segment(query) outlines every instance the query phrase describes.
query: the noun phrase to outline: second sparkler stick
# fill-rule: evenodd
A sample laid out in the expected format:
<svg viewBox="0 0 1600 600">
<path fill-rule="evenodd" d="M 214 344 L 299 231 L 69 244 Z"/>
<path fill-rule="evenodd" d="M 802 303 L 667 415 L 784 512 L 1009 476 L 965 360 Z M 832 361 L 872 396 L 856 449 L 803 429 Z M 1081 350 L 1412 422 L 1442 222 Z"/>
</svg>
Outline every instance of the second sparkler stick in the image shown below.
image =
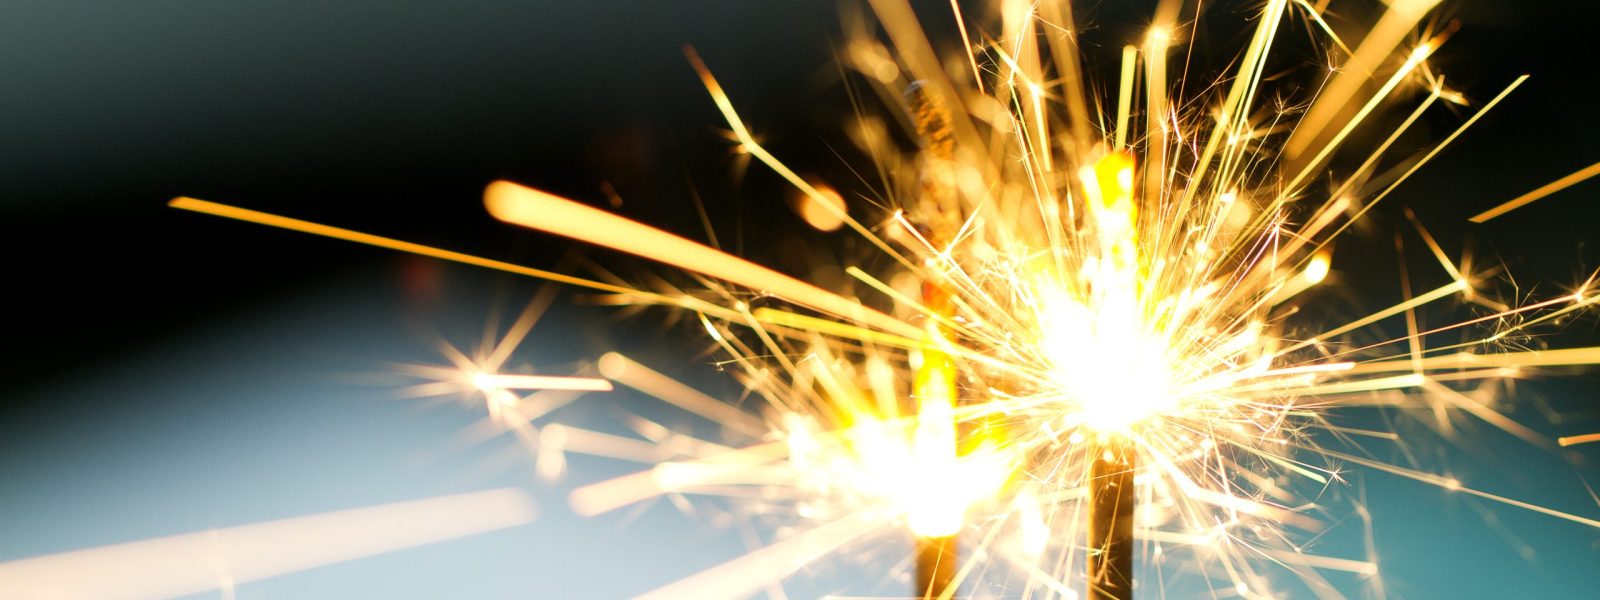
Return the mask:
<svg viewBox="0 0 1600 600">
<path fill-rule="evenodd" d="M 1086 577 L 1088 600 L 1131 600 L 1133 579 L 1133 519 L 1135 503 L 1133 478 L 1136 460 L 1135 448 L 1124 439 L 1109 436 L 1097 444 L 1098 455 L 1094 459 L 1091 468 L 1089 490 L 1090 494 Z"/>
<path fill-rule="evenodd" d="M 949 167 L 954 155 L 948 108 L 919 81 L 907 90 L 907 99 L 923 148 L 920 167 L 921 191 L 919 202 L 930 204 L 934 209 L 925 213 L 934 216 L 934 222 L 927 223 L 926 237 L 935 247 L 949 239 L 949 233 L 958 219 L 958 207 Z M 946 535 L 929 535 L 917 531 L 915 589 L 919 598 L 930 599 L 954 598 L 959 560 L 959 529 Z M 952 407 L 955 397 L 955 371 L 943 353 L 927 352 L 917 369 L 915 390 L 922 419 L 934 417 L 932 408 Z M 924 283 L 922 293 L 924 305 L 936 314 L 947 317 L 955 312 L 949 291 L 943 281 L 929 280 Z M 942 333 L 936 325 L 929 325 L 930 342 L 942 342 Z M 933 429 L 925 423 L 919 425 L 919 437 L 929 437 Z M 948 433 L 953 459 L 955 431 Z"/>
</svg>

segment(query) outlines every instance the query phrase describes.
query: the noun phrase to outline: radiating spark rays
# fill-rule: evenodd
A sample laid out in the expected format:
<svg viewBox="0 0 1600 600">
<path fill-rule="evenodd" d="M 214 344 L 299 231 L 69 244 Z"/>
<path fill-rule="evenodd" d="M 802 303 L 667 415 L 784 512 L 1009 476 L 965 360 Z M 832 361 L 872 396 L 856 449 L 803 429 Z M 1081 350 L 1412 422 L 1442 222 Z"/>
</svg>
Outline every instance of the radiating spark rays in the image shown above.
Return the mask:
<svg viewBox="0 0 1600 600">
<path fill-rule="evenodd" d="M 1116 106 L 1115 135 L 1114 148 L 1121 150 L 1127 148 L 1128 134 L 1128 121 L 1132 110 L 1133 98 L 1133 89 L 1138 56 L 1138 49 L 1132 45 L 1127 45 L 1122 48 L 1121 59 L 1121 75 L 1119 79 L 1117 102 Z"/>
<path fill-rule="evenodd" d="M 1242 398 L 1269 398 L 1280 397 L 1285 394 L 1310 397 L 1326 396 L 1393 389 L 1409 388 L 1421 386 L 1425 380 L 1423 376 L 1416 374 L 1407 374 L 1389 377 L 1303 386 L 1281 387 L 1270 387 L 1265 389 L 1253 390 L 1246 388 L 1236 388 L 1230 392 Z"/>
<path fill-rule="evenodd" d="M 1528 79 L 1530 75 L 1521 75 L 1489 101 L 1428 152 L 1410 166 L 1398 177 L 1363 206 L 1337 230 L 1314 249 L 1319 250 L 1360 219 L 1370 210 L 1424 166 L 1433 158 L 1508 96 Z"/>
<path fill-rule="evenodd" d="M 1440 265 L 1450 276 L 1454 280 L 1469 281 L 1446 255 L 1443 249 L 1408 206 L 1403 212 L 1416 230 Z M 1470 282 L 1468 291 L 1470 293 Z"/>
<path fill-rule="evenodd" d="M 556 297 L 556 288 L 552 286 L 544 286 L 528 304 L 506 332 L 492 347 L 480 364 L 481 368 L 486 371 L 498 371 L 509 358 L 511 354 L 523 341 L 532 329 L 534 325 L 549 307 Z"/>
<path fill-rule="evenodd" d="M 1322 149 L 1314 156 L 1305 162 L 1305 166 L 1301 170 L 1285 187 L 1296 190 L 1307 176 L 1328 157 L 1353 130 L 1365 121 L 1366 117 L 1381 104 L 1398 85 L 1431 55 L 1435 48 L 1433 44 L 1425 43 L 1412 52 L 1398 70 L 1376 91 L 1371 99 L 1360 108 L 1344 127 L 1334 134 L 1333 138 L 1322 145 Z M 1308 126 L 1307 121 L 1301 121 L 1300 126 Z"/>
<path fill-rule="evenodd" d="M 1508 309 L 1474 319 L 1470 319 L 1424 331 L 1406 337 L 1394 338 L 1345 350 L 1329 357 L 1347 356 L 1382 348 L 1412 339 L 1430 336 L 1440 333 L 1507 319 L 1527 313 L 1534 313 L 1551 307 L 1563 305 L 1567 306 L 1526 321 L 1516 326 L 1503 328 L 1487 338 L 1450 346 L 1432 349 L 1436 352 L 1470 346 L 1479 346 L 1551 319 L 1555 319 L 1595 304 L 1600 304 L 1600 293 L 1585 298 L 1578 295 L 1566 296 L 1529 304 L 1513 309 Z"/>
<path fill-rule="evenodd" d="M 1295 4 L 1301 7 L 1309 19 L 1313 21 L 1321 31 L 1325 35 L 1347 55 L 1353 52 L 1336 33 L 1323 17 L 1323 9 L 1327 3 L 1320 1 L 1318 6 L 1313 6 L 1306 0 L 1293 0 Z"/>
<path fill-rule="evenodd" d="M 750 447 L 712 455 L 696 461 L 663 462 L 648 470 L 580 487 L 569 494 L 569 503 L 575 512 L 585 517 L 601 514 L 668 493 L 728 480 L 737 481 L 743 472 L 782 459 L 788 455 L 790 449 L 782 443 L 765 443 Z"/>
<path fill-rule="evenodd" d="M 983 79 L 976 61 L 976 55 L 969 49 L 974 48 L 967 30 L 966 22 L 961 13 L 958 0 L 951 0 L 951 9 L 958 27 L 959 32 L 963 42 L 963 46 L 969 50 L 962 53 L 967 56 L 969 65 L 972 71 L 973 83 L 981 92 L 983 88 Z"/>
<path fill-rule="evenodd" d="M 1390 4 L 1386 12 L 1367 34 L 1348 61 L 1340 66 L 1333 82 L 1319 94 L 1314 104 L 1301 119 L 1295 135 L 1288 142 L 1285 152 L 1291 158 L 1302 154 L 1317 136 L 1321 134 L 1361 89 L 1362 85 L 1412 30 L 1438 0 L 1399 0 Z"/>
<path fill-rule="evenodd" d="M 893 333 L 913 337 L 919 334 L 919 329 L 853 301 L 793 278 L 677 236 L 559 197 L 501 180 L 492 184 L 484 191 L 485 204 L 491 215 L 505 222 L 569 237 L 641 256 L 766 292 L 846 319 L 857 320 Z"/>
<path fill-rule="evenodd" d="M 1503 414 L 1495 411 L 1482 401 L 1468 396 L 1436 381 L 1430 379 L 1423 382 L 1423 387 L 1437 397 L 1447 401 L 1449 405 L 1469 413 L 1487 423 L 1520 438 L 1534 446 L 1552 450 L 1557 448 L 1548 438 Z"/>
<path fill-rule="evenodd" d="M 571 452 L 644 463 L 657 463 L 670 459 L 676 452 L 672 446 L 565 425 L 551 422 L 540 430 L 540 444 L 554 451 Z"/>
<path fill-rule="evenodd" d="M 1600 346 L 1592 347 L 1480 354 L 1460 352 L 1442 356 L 1426 357 L 1418 364 L 1409 359 L 1384 361 L 1356 364 L 1346 371 L 1351 374 L 1361 374 L 1388 371 L 1399 371 L 1420 368 L 1426 370 L 1446 370 L 1581 365 L 1590 365 L 1600 363 Z"/>
<path fill-rule="evenodd" d="M 748 597 L 773 581 L 780 580 L 808 564 L 856 540 L 872 533 L 884 523 L 876 515 L 859 513 L 814 528 L 639 596 L 641 600 L 663 600 L 680 598 L 731 599 Z"/>
<path fill-rule="evenodd" d="M 602 356 L 598 364 L 601 374 L 612 380 L 645 393 L 712 421 L 737 430 L 744 434 L 757 437 L 769 430 L 760 419 L 745 411 L 709 396 L 634 361 L 613 351 Z"/>
<path fill-rule="evenodd" d="M 1526 205 L 1558 192 L 1600 174 L 1600 162 L 1593 164 L 1522 195 L 1516 198 L 1470 218 L 1470 222 L 1483 223 Z"/>
<path fill-rule="evenodd" d="M 1309 347 L 1327 339 L 1358 329 L 1397 315 L 1464 290 L 1467 286 L 1465 281 L 1457 280 L 1450 283 L 1357 320 L 1321 333 L 1318 337 L 1292 345 L 1281 351 L 1279 355 L 1285 355 Z"/>
<path fill-rule="evenodd" d="M 360 232 L 187 197 L 179 197 L 170 201 L 168 205 L 175 208 L 302 232 L 405 252 L 443 260 L 487 268 L 582 287 L 620 293 L 630 292 L 628 288 L 592 281 L 563 274 L 465 254 Z"/>
<path fill-rule="evenodd" d="M 724 116 L 740 144 L 739 148 L 767 165 L 802 192 L 820 207 L 830 211 L 835 217 L 890 256 L 905 264 L 904 259 L 894 250 L 849 215 L 842 206 L 833 205 L 827 196 L 780 162 L 761 145 L 748 130 L 734 109 L 730 100 L 693 48 L 686 47 L 685 52 L 717 106 Z"/>
<path fill-rule="evenodd" d="M 325 513 L 126 543 L 0 563 L 0 587 L 8 596 L 22 598 L 154 598 L 183 596 L 316 567 L 526 524 L 534 519 L 533 501 L 522 491 L 506 488 Z"/>
<path fill-rule="evenodd" d="M 904 0 L 870 0 L 896 55 L 869 37 L 850 41 L 850 57 L 894 116 L 915 130 L 916 147 L 900 150 L 888 134 L 863 124 L 860 145 L 878 167 L 888 212 L 879 231 L 854 219 L 827 187 L 804 180 L 760 144 L 697 54 L 687 53 L 738 147 L 797 188 L 813 211 L 845 224 L 883 256 L 844 266 L 847 274 L 894 303 L 891 313 L 662 231 L 515 184 L 497 182 L 486 189 L 485 204 L 500 219 L 685 268 L 702 289 L 575 281 L 610 292 L 609 304 L 668 305 L 692 311 L 745 391 L 738 404 L 707 396 L 615 354 L 601 358 L 600 373 L 721 426 L 724 440 L 698 440 L 637 417 L 627 422 L 641 440 L 555 424 L 536 432 L 509 386 L 490 386 L 490 409 L 540 452 L 578 451 L 652 464 L 643 472 L 578 488 L 569 498 L 576 512 L 590 516 L 663 496 L 686 511 L 693 495 L 723 496 L 751 514 L 784 516 L 806 533 L 675 584 L 743 595 L 848 542 L 839 522 L 919 528 L 927 511 L 968 517 L 945 527 L 982 540 L 960 577 L 1008 577 L 999 567 L 1016 561 L 1030 591 L 1071 591 L 1083 576 L 1090 465 L 1114 439 L 1136 448 L 1137 538 L 1151 542 L 1158 576 L 1180 564 L 1223 595 L 1263 597 L 1286 594 L 1267 570 L 1288 570 L 1319 597 L 1335 597 L 1319 569 L 1367 576 L 1374 595 L 1385 594 L 1370 531 L 1366 561 L 1304 553 L 1337 515 L 1320 492 L 1347 483 L 1346 462 L 1594 527 L 1593 519 L 1462 487 L 1452 479 L 1375 460 L 1366 444 L 1386 446 L 1419 467 L 1409 436 L 1336 423 L 1345 407 L 1431 407 L 1442 423 L 1466 414 L 1548 450 L 1550 438 L 1492 409 L 1490 381 L 1531 376 L 1543 367 L 1600 363 L 1600 347 L 1504 351 L 1518 336 L 1600 304 L 1587 283 L 1568 296 L 1503 305 L 1475 287 L 1489 274 L 1456 265 L 1423 225 L 1407 214 L 1450 282 L 1414 296 L 1406 273 L 1398 305 L 1334 321 L 1323 303 L 1334 243 L 1527 79 L 1515 79 L 1434 146 L 1391 167 L 1388 154 L 1438 100 L 1462 101 L 1427 61 L 1445 37 L 1422 34 L 1416 47 L 1401 43 L 1434 5 L 1432 0 L 1393 1 L 1353 52 L 1322 19 L 1326 2 L 1269 0 L 1252 9 L 1253 30 L 1232 67 L 1202 93 L 1186 94 L 1192 74 L 1169 80 L 1167 52 L 1182 35 L 1180 2 L 1164 0 L 1143 39 L 1099 43 L 1124 52 L 1113 81 L 1094 81 L 1078 51 L 1081 29 L 1065 0 L 1004 3 L 997 36 L 969 26 L 951 2 L 968 53 L 948 72 Z M 1298 120 L 1269 61 L 1286 18 L 1300 14 L 1347 58 Z M 363 234 L 180 198 L 176 206 L 542 277 L 549 274 Z M 1360 152 L 1348 148 L 1389 104 L 1412 103 L 1405 119 Z M 1424 329 L 1422 317 L 1457 296 L 1495 312 Z M 1026 558 L 992 545 L 1007 523 L 1026 521 Z M 949 143 L 930 144 L 921 119 L 934 104 L 946 107 Z M 1502 213 L 1592 176 L 1597 164 L 1497 208 Z M 1404 315 L 1404 337 L 1376 333 L 1388 319 Z M 1560 438 L 1559 447 L 1592 442 L 1597 434 Z M 1341 279 L 1366 276 L 1359 266 L 1340 264 Z M 451 358 L 461 374 L 479 365 L 463 355 Z M 1447 331 L 1463 335 L 1447 344 L 1429 339 Z M 1341 177 L 1346 153 L 1360 166 Z M 908 80 L 918 91 L 901 106 Z"/>
<path fill-rule="evenodd" d="M 1370 561 L 1324 556 L 1284 550 L 1267 549 L 1259 551 L 1262 555 L 1290 565 L 1309 567 L 1326 570 L 1340 571 L 1365 575 L 1374 575 L 1378 573 L 1378 565 Z"/>
<path fill-rule="evenodd" d="M 1463 486 L 1460 481 L 1454 478 L 1397 467 L 1393 465 L 1348 454 L 1329 450 L 1321 450 L 1324 454 L 1381 471 L 1436 486 L 1452 492 L 1460 492 L 1508 505 L 1594 528 L 1600 528 L 1600 520 L 1557 510 L 1531 503 Z"/>
</svg>

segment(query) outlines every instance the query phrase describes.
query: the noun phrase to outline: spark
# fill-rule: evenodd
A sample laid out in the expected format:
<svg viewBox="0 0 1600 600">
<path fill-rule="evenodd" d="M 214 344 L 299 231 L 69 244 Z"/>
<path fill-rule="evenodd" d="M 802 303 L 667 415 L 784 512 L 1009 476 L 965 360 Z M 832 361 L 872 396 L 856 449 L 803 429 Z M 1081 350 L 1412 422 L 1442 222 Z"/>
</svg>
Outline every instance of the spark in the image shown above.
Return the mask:
<svg viewBox="0 0 1600 600">
<path fill-rule="evenodd" d="M 1588 434 L 1562 437 L 1558 439 L 1559 446 L 1565 447 L 1582 444 L 1600 442 L 1600 433 Z"/>
<path fill-rule="evenodd" d="M 689 240 L 557 196 L 501 180 L 491 184 L 485 191 L 484 202 L 492 216 L 510 223 L 543 230 L 657 260 L 691 271 L 715 276 L 756 290 L 763 291 L 842 318 L 856 320 L 888 331 L 915 336 L 920 332 L 914 327 L 851 300 L 799 280 Z"/>
<path fill-rule="evenodd" d="M 704 598 L 743 598 L 759 591 L 771 581 L 779 580 L 871 531 L 874 524 L 869 514 L 858 514 L 818 527 L 642 595 L 637 598 L 655 600 L 691 597 Z"/>
<path fill-rule="evenodd" d="M 550 271 L 528 267 L 366 233 L 189 197 L 177 197 L 168 202 L 169 207 L 301 232 L 423 256 L 583 287 L 616 292 L 627 292 L 628 288 L 605 284 Z"/>
<path fill-rule="evenodd" d="M 1505 203 L 1468 219 L 1475 223 L 1483 223 L 1516 209 L 1558 192 L 1583 181 L 1600 174 L 1600 163 L 1596 163 L 1547 184 Z"/>
<path fill-rule="evenodd" d="M 511 390 L 541 390 L 612 391 L 611 382 L 598 378 L 504 374 L 476 373 L 471 376 L 472 384 L 480 390 L 491 391 L 498 389 Z"/>
<path fill-rule="evenodd" d="M 618 353 L 612 352 L 602 356 L 598 364 L 601 375 L 712 421 L 734 428 L 747 435 L 758 436 L 768 431 L 765 425 L 747 412 L 718 399 L 713 398 L 634 361 Z"/>
</svg>

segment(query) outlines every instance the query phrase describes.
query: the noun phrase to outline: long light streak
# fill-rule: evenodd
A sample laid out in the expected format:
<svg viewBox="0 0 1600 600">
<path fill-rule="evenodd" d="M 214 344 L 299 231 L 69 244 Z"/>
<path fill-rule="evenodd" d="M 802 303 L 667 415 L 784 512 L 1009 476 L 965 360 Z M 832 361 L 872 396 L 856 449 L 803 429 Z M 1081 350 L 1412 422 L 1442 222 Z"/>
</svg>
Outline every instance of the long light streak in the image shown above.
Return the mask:
<svg viewBox="0 0 1600 600">
<path fill-rule="evenodd" d="M 0 588 L 7 597 L 48 599 L 91 598 L 102 600 L 161 598 L 187 595 L 370 556 L 531 523 L 536 513 L 530 497 L 517 489 L 499 489 L 339 511 L 132 542 L 0 563 Z"/>
<path fill-rule="evenodd" d="M 1600 174 L 1600 161 L 1549 183 L 1489 210 L 1468 219 L 1475 223 L 1483 223 L 1516 209 L 1556 193 L 1583 181 Z"/>
<path fill-rule="evenodd" d="M 491 215 L 506 222 L 550 232 L 660 261 L 687 270 L 726 280 L 845 318 L 860 321 L 890 332 L 915 337 L 921 332 L 916 328 L 857 302 L 734 256 L 642 224 L 547 193 L 501 180 L 492 184 L 485 190 L 484 201 Z"/>
</svg>

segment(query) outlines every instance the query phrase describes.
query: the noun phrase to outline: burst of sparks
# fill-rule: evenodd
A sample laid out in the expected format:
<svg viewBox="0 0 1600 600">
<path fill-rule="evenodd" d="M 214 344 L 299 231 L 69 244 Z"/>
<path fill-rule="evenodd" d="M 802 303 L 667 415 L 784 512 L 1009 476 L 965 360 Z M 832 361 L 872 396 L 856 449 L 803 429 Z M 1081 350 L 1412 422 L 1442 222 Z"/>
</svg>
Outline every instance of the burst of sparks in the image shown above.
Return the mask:
<svg viewBox="0 0 1600 600">
<path fill-rule="evenodd" d="M 667 305 L 694 312 L 756 404 L 753 410 L 716 400 L 618 354 L 602 357 L 598 374 L 722 425 L 725 440 L 698 439 L 639 418 L 629 426 L 658 451 L 631 452 L 639 441 L 552 424 L 561 440 L 540 445 L 654 462 L 648 471 L 574 490 L 573 507 L 589 516 L 660 496 L 722 495 L 746 502 L 752 512 L 789 514 L 802 533 L 660 591 L 695 589 L 702 598 L 747 594 L 864 535 L 902 525 L 923 536 L 965 534 L 976 543 L 957 578 L 1026 576 L 1026 594 L 1072 595 L 1083 574 L 1085 513 L 1092 465 L 1108 444 L 1126 444 L 1136 456 L 1137 536 L 1147 561 L 1187 552 L 1184 569 L 1231 595 L 1266 597 L 1281 585 L 1269 574 L 1283 566 L 1319 596 L 1335 594 L 1319 570 L 1377 576 L 1375 557 L 1316 556 L 1303 547 L 1337 509 L 1302 490 L 1344 485 L 1344 464 L 1358 465 L 1594 527 L 1600 521 L 1471 488 L 1449 475 L 1378 460 L 1354 439 L 1400 443 L 1398 433 L 1344 427 L 1328 417 L 1341 408 L 1415 406 L 1446 415 L 1463 413 L 1547 448 L 1558 446 L 1494 408 L 1495 383 L 1546 367 L 1600 363 L 1600 347 L 1506 350 L 1514 337 L 1600 303 L 1592 278 L 1566 295 L 1508 307 L 1486 297 L 1482 274 L 1452 260 L 1419 223 L 1417 231 L 1449 281 L 1414 295 L 1407 281 L 1394 305 L 1342 323 L 1316 309 L 1314 287 L 1334 273 L 1333 243 L 1527 79 L 1510 81 L 1432 148 L 1383 172 L 1393 144 L 1438 102 L 1467 104 L 1427 63 L 1446 35 L 1411 36 L 1435 3 L 1425 0 L 1393 1 L 1360 43 L 1351 48 L 1325 22 L 1322 2 L 1266 0 L 1233 67 L 1200 93 L 1177 58 L 1186 29 L 1180 2 L 1162 2 L 1144 39 L 1123 48 L 1117 81 L 1093 82 L 1078 50 L 1080 30 L 1066 1 L 1000 3 L 1000 28 L 962 57 L 973 77 L 952 77 L 903 0 L 871 0 L 890 44 L 861 34 L 841 56 L 915 133 L 917 148 L 900 148 L 881 118 L 863 115 L 850 133 L 880 170 L 882 198 L 897 210 L 860 222 L 836 191 L 800 177 L 758 142 L 699 56 L 689 55 L 742 152 L 771 168 L 803 194 L 802 217 L 818 229 L 848 228 L 882 253 L 880 274 L 848 264 L 864 298 L 829 290 L 664 231 L 517 184 L 496 181 L 484 193 L 488 212 L 504 221 L 636 254 L 701 276 L 696 290 L 593 281 L 186 198 L 174 206 L 555 280 L 602 291 L 612 303 Z M 1302 112 L 1268 100 L 1271 49 L 1296 17 L 1324 36 L 1339 67 Z M 509 347 L 502 342 L 487 361 L 460 359 L 438 378 L 469 385 L 494 401 L 515 388 L 607 389 L 606 380 L 499 373 Z M 1484 317 L 1424 330 L 1416 311 L 1451 298 L 1487 308 Z M 1349 148 L 1352 133 L 1373 129 L 1372 114 L 1407 103 L 1406 117 L 1369 149 Z M 1481 223 L 1599 173 L 1592 165 L 1474 218 Z M 1406 335 L 1373 338 L 1376 325 L 1403 318 Z M 1491 330 L 1467 341 L 1436 343 L 1439 334 Z M 1559 447 L 1594 442 L 1596 434 L 1560 438 Z M 1334 177 L 1328 165 L 1350 159 L 1355 169 Z M 542 413 L 511 418 L 523 427 Z M 1088 90 L 1115 89 L 1114 101 Z M 899 101 L 910 87 L 921 100 Z"/>
</svg>

